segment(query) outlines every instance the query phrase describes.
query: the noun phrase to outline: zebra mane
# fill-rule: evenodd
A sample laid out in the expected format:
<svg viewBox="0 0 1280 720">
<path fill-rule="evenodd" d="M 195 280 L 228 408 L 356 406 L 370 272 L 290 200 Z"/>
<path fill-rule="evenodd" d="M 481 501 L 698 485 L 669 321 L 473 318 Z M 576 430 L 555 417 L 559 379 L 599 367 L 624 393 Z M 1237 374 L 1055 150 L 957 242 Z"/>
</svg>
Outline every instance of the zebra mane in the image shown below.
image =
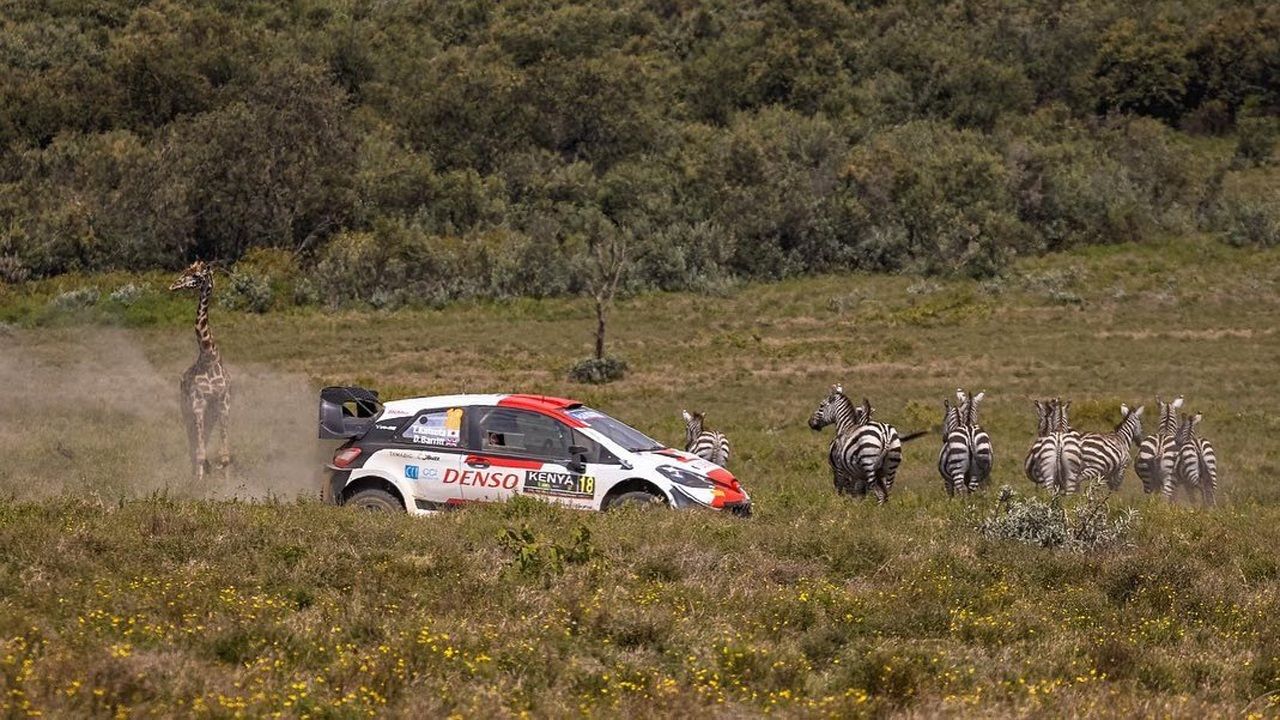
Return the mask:
<svg viewBox="0 0 1280 720">
<path fill-rule="evenodd" d="M 956 429 L 959 425 L 959 408 L 952 406 L 949 399 L 944 399 L 944 407 L 943 430 L 944 436 Z"/>
<path fill-rule="evenodd" d="M 1174 439 L 1176 445 L 1183 445 L 1196 437 L 1195 428 L 1202 418 L 1202 413 L 1195 413 L 1183 418 Z"/>
<path fill-rule="evenodd" d="M 1183 396 L 1180 395 L 1169 403 L 1164 403 L 1157 395 L 1157 402 L 1160 410 L 1159 433 L 1166 435 L 1171 435 L 1177 432 L 1180 424 L 1179 420 L 1178 411 L 1182 406 L 1184 401 Z"/>
<path fill-rule="evenodd" d="M 1140 419 L 1145 407 L 1141 406 L 1131 410 L 1126 404 L 1122 404 L 1121 407 L 1123 417 L 1122 421 L 1118 424 L 1113 432 L 1115 434 L 1123 434 L 1127 435 L 1136 441 L 1141 430 Z"/>
</svg>

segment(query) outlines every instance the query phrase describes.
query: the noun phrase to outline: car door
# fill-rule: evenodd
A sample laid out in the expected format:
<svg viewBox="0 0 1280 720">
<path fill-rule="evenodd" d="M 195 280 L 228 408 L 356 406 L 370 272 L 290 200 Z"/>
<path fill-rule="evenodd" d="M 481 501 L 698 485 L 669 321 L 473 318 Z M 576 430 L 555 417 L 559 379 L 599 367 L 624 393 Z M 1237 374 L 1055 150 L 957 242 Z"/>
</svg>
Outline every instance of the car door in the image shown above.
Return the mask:
<svg viewBox="0 0 1280 720">
<path fill-rule="evenodd" d="M 463 441 L 465 414 L 464 408 L 441 408 L 421 411 L 398 433 L 397 446 L 391 453 L 397 460 L 403 480 L 417 500 L 432 504 L 450 504 L 465 501 L 459 485 L 460 469 L 466 448 Z"/>
<path fill-rule="evenodd" d="M 501 407 L 474 408 L 470 447 L 473 451 L 465 457 L 462 472 L 464 498 L 469 500 L 501 501 L 521 492 L 557 500 L 589 502 L 594 495 L 594 479 L 586 473 L 574 473 L 569 470 L 570 457 L 569 450 L 574 441 L 573 429 L 556 419 L 533 411 Z"/>
</svg>

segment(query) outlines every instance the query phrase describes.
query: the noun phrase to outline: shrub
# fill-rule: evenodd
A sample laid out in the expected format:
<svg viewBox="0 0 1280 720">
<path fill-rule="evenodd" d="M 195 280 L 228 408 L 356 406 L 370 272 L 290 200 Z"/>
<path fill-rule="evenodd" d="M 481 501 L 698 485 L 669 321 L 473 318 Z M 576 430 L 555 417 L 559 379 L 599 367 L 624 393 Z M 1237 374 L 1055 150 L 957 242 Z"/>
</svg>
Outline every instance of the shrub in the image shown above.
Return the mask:
<svg viewBox="0 0 1280 720">
<path fill-rule="evenodd" d="M 1269 162 L 1277 143 L 1277 122 L 1275 118 L 1263 116 L 1251 115 L 1239 119 L 1235 158 L 1246 165 L 1261 165 Z"/>
<path fill-rule="evenodd" d="M 1243 198 L 1226 201 L 1218 214 L 1217 220 L 1222 229 L 1224 238 L 1229 244 L 1237 246 L 1272 247 L 1280 245 L 1280 203 L 1259 198 Z"/>
<path fill-rule="evenodd" d="M 1018 219 L 1006 163 L 986 137 L 974 131 L 959 131 L 940 123 L 912 122 L 879 134 L 854 151 L 844 176 L 858 209 L 857 215 L 871 226 L 858 241 L 860 264 L 871 269 L 918 269 L 928 273 L 990 276 L 999 270 L 1010 256 L 1026 244 L 1028 228 Z"/>
<path fill-rule="evenodd" d="M 570 380 L 581 383 L 598 384 L 605 384 L 624 378 L 628 367 L 623 360 L 612 357 L 606 357 L 601 359 L 595 358 L 582 359 L 571 367 L 568 374 Z"/>
<path fill-rule="evenodd" d="M 264 275 L 248 271 L 235 270 L 231 274 L 228 281 L 219 295 L 219 304 L 229 309 L 246 311 L 256 313 L 263 313 L 271 309 L 275 296 L 270 280 Z"/>
<path fill-rule="evenodd" d="M 63 292 L 53 298 L 49 303 L 56 308 L 66 310 L 89 307 L 95 305 L 100 298 L 100 292 L 91 286 Z"/>
<path fill-rule="evenodd" d="M 1083 496 L 1070 501 L 1057 494 L 1048 500 L 1038 497 L 1023 497 L 1007 485 L 1001 487 L 995 508 L 977 522 L 976 529 L 985 539 L 997 541 L 1012 541 L 1048 548 L 1061 548 L 1072 552 L 1083 553 L 1108 547 L 1120 541 L 1136 521 L 1139 513 L 1131 507 L 1113 513 L 1108 509 L 1104 483 L 1100 482 L 1086 488 Z"/>
<path fill-rule="evenodd" d="M 145 288 L 139 286 L 132 283 L 126 283 L 110 293 L 109 298 L 112 301 L 118 303 L 127 307 L 132 305 L 145 293 Z"/>
<path fill-rule="evenodd" d="M 28 269 L 17 255 L 11 254 L 0 254 L 0 283 L 15 284 L 21 283 L 29 279 L 30 273 Z"/>
</svg>

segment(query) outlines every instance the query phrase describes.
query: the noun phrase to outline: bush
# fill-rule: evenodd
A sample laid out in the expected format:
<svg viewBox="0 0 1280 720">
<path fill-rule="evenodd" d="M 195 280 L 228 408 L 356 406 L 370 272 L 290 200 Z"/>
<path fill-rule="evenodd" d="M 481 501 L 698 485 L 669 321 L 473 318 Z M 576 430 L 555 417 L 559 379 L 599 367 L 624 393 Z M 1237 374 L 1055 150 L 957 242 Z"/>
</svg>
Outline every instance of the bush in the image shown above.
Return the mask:
<svg viewBox="0 0 1280 720">
<path fill-rule="evenodd" d="M 958 131 L 939 123 L 915 122 L 881 133 L 854 151 L 845 177 L 859 210 L 856 214 L 871 227 L 858 241 L 860 264 L 871 269 L 917 269 L 928 273 L 991 276 L 1003 266 L 1009 257 L 1027 244 L 1028 228 L 1018 219 L 1005 161 L 985 136 L 972 131 Z"/>
<path fill-rule="evenodd" d="M 132 305 L 145 293 L 145 288 L 139 286 L 132 283 L 126 283 L 110 293 L 109 299 L 113 302 L 123 305 L 127 307 Z"/>
<path fill-rule="evenodd" d="M 100 298 L 100 293 L 96 288 L 86 287 L 60 293 L 50 301 L 50 305 L 58 309 L 69 310 L 91 307 L 97 303 Z"/>
<path fill-rule="evenodd" d="M 612 357 L 606 357 L 602 359 L 590 358 L 580 360 L 571 367 L 568 374 L 569 379 L 575 382 L 593 384 L 606 384 L 624 378 L 627 370 L 627 365 L 623 360 Z"/>
<path fill-rule="evenodd" d="M 1280 246 L 1280 202 L 1257 198 L 1242 198 L 1225 202 L 1219 213 L 1218 222 L 1222 229 L 1224 239 L 1230 244 L 1236 246 L 1271 247 Z"/>
<path fill-rule="evenodd" d="M 0 283 L 12 284 L 16 284 L 24 282 L 30 277 L 30 273 L 28 269 L 16 255 L 12 254 L 0 254 Z"/>
<path fill-rule="evenodd" d="M 1038 497 L 1022 497 L 1007 485 L 1001 487 L 996 507 L 977 523 L 976 529 L 986 539 L 996 541 L 1012 541 L 1048 548 L 1061 548 L 1072 552 L 1083 553 L 1108 547 L 1120 541 L 1139 517 L 1137 511 L 1130 507 L 1113 514 L 1107 507 L 1104 483 L 1100 482 L 1085 489 L 1083 497 L 1068 501 L 1058 494 L 1048 500 Z"/>
<path fill-rule="evenodd" d="M 1235 154 L 1236 159 L 1248 165 L 1263 165 L 1270 161 L 1276 147 L 1278 131 L 1276 118 L 1251 115 L 1240 119 L 1237 127 L 1238 133 Z"/>
<path fill-rule="evenodd" d="M 229 309 L 260 313 L 266 312 L 272 307 L 275 296 L 270 280 L 264 275 L 248 271 L 233 270 L 219 295 L 219 304 Z"/>
</svg>

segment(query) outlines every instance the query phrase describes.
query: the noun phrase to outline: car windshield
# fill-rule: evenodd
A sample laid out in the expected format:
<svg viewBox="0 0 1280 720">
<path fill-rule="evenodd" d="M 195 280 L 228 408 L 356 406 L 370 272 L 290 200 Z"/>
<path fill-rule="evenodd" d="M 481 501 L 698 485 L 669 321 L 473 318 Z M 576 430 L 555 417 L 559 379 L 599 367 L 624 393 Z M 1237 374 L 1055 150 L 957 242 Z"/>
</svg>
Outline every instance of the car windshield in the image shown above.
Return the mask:
<svg viewBox="0 0 1280 720">
<path fill-rule="evenodd" d="M 633 452 L 662 449 L 664 445 L 633 428 L 599 411 L 585 407 L 578 407 L 565 411 L 568 415 L 590 427 L 627 450 Z"/>
</svg>

